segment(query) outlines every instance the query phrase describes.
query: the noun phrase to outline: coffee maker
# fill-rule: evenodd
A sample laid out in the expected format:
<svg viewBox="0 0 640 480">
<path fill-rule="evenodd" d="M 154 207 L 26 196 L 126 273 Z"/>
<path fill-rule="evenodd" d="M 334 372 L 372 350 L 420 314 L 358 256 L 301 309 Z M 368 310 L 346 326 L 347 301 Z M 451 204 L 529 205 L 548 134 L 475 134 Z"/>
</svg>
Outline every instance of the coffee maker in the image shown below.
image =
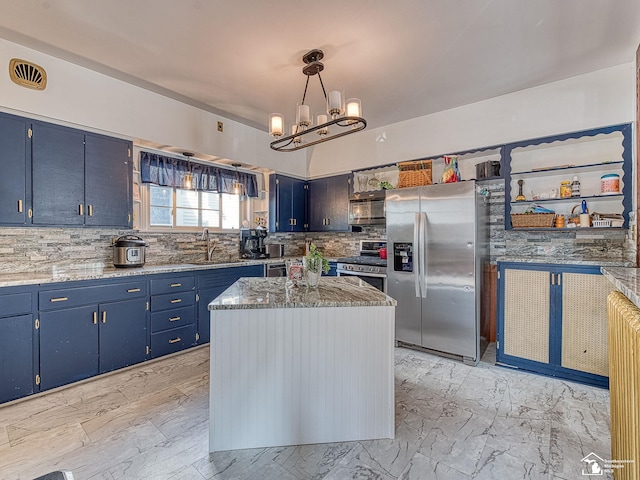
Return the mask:
<svg viewBox="0 0 640 480">
<path fill-rule="evenodd" d="M 241 229 L 240 248 L 240 257 L 243 258 L 253 259 L 268 258 L 267 248 L 263 241 L 267 235 L 267 229 L 258 228 L 256 229 Z"/>
</svg>

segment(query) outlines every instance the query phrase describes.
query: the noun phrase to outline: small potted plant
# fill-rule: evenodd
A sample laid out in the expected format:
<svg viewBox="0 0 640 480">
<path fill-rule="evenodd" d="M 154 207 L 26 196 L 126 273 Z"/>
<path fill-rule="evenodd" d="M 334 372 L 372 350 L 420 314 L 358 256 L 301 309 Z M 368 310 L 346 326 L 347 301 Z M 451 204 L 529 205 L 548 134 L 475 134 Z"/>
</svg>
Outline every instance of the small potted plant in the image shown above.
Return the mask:
<svg viewBox="0 0 640 480">
<path fill-rule="evenodd" d="M 317 248 L 315 244 L 311 243 L 308 254 L 304 258 L 304 264 L 305 276 L 308 287 L 315 288 L 318 284 L 320 277 L 323 273 L 327 274 L 330 268 L 329 263 L 323 256 L 321 252 Z"/>
</svg>

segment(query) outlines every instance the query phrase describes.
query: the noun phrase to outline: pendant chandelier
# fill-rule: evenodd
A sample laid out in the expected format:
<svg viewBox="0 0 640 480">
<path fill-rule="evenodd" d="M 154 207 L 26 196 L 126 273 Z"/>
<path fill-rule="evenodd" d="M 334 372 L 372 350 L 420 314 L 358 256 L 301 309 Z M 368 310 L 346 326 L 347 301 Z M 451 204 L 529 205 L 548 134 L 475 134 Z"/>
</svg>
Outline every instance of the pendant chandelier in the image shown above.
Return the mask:
<svg viewBox="0 0 640 480">
<path fill-rule="evenodd" d="M 192 189 L 194 185 L 193 184 L 193 176 L 191 171 L 191 167 L 190 160 L 194 155 L 194 153 L 190 152 L 183 152 L 183 154 L 187 159 L 188 170 L 186 174 L 185 173 L 184 185 L 184 189 Z"/>
<path fill-rule="evenodd" d="M 284 115 L 279 113 L 272 113 L 269 117 L 269 134 L 277 139 L 270 144 L 271 148 L 277 151 L 286 152 L 294 151 L 363 130 L 367 125 L 366 121 L 362 116 L 362 106 L 360 100 L 356 98 L 351 98 L 345 101 L 340 91 L 333 91 L 326 93 L 320 73 L 325 67 L 320 61 L 324 56 L 323 50 L 315 49 L 306 53 L 302 58 L 305 65 L 302 70 L 307 77 L 301 103 L 297 107 L 296 121 L 291 127 L 291 134 L 284 137 L 285 129 Z M 309 106 L 305 102 L 310 77 L 316 75 L 317 73 L 327 107 L 326 114 L 318 114 L 314 126 Z"/>
</svg>

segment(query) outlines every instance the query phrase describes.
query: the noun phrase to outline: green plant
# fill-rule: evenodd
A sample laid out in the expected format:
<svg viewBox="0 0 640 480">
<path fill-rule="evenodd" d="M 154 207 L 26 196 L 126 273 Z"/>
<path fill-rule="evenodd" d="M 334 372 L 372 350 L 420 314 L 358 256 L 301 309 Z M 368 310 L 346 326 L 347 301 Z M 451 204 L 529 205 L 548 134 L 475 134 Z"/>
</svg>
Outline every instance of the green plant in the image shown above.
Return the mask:
<svg viewBox="0 0 640 480">
<path fill-rule="evenodd" d="M 381 181 L 380 183 L 380 187 L 383 189 L 387 190 L 388 189 L 394 189 L 394 187 L 390 182 L 386 181 Z"/>
<path fill-rule="evenodd" d="M 325 275 L 328 273 L 330 268 L 328 260 L 325 259 L 322 254 L 317 248 L 315 244 L 311 243 L 310 248 L 308 253 L 305 257 L 305 262 L 307 267 L 310 271 L 318 273 L 322 271 Z"/>
</svg>

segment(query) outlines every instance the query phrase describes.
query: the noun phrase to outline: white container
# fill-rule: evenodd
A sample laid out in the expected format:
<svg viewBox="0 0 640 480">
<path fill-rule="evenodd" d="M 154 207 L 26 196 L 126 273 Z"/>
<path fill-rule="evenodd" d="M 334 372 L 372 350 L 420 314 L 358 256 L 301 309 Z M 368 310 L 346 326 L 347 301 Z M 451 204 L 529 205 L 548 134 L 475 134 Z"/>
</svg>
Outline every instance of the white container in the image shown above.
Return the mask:
<svg viewBox="0 0 640 480">
<path fill-rule="evenodd" d="M 620 193 L 619 186 L 620 188 L 620 178 L 618 174 L 607 174 L 602 176 L 601 177 L 601 195 L 614 195 Z"/>
</svg>

